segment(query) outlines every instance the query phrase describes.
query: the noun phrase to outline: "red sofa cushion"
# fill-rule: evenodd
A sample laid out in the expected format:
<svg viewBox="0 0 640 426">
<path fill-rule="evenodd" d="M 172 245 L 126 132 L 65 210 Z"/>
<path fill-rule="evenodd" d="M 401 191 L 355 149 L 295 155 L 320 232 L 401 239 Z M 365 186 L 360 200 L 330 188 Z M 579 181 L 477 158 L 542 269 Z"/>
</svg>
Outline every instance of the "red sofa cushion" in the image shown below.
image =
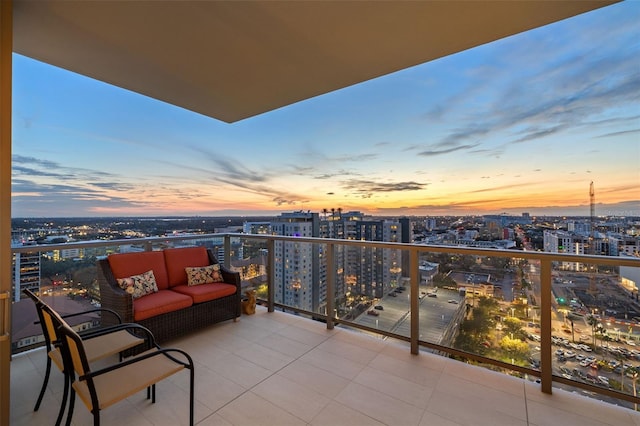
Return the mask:
<svg viewBox="0 0 640 426">
<path fill-rule="evenodd" d="M 188 296 L 192 298 L 194 303 L 200 303 L 235 294 L 237 289 L 234 285 L 222 283 L 210 283 L 206 284 L 202 284 L 194 286 L 183 285 L 172 287 L 171 290 Z"/>
<path fill-rule="evenodd" d="M 156 293 L 146 295 L 133 301 L 134 320 L 139 321 L 159 315 L 185 308 L 187 308 L 193 304 L 191 297 L 171 290 L 161 290 Z"/>
<path fill-rule="evenodd" d="M 167 270 L 169 287 L 173 287 L 187 284 L 187 275 L 185 271 L 185 267 L 197 267 L 210 265 L 208 254 L 205 247 L 200 246 L 198 247 L 170 248 L 163 250 L 165 262 L 167 266 Z"/>
<path fill-rule="evenodd" d="M 151 270 L 153 270 L 157 285 L 159 290 L 169 289 L 169 281 L 165 264 L 165 258 L 162 251 L 144 251 L 146 252 L 126 253 L 113 254 L 108 257 L 108 261 L 112 272 L 116 279 L 125 278 L 135 275 L 139 275 Z"/>
</svg>

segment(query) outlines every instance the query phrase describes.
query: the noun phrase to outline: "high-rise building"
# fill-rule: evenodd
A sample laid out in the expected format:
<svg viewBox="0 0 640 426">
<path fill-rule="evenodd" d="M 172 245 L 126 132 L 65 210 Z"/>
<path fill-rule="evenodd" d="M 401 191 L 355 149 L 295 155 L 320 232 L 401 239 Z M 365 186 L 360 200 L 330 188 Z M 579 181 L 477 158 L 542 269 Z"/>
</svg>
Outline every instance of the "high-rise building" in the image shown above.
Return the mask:
<svg viewBox="0 0 640 426">
<path fill-rule="evenodd" d="M 326 245 L 301 242 L 276 242 L 274 246 L 275 269 L 273 276 L 276 301 L 315 312 L 326 314 L 326 298 L 327 268 L 331 267 L 334 271 L 336 300 L 335 304 L 338 309 L 345 303 L 349 294 L 372 298 L 381 297 L 391 288 L 398 286 L 403 272 L 402 261 L 402 250 L 385 248 L 346 246 L 338 243 L 334 245 L 334 265 L 327 266 Z M 410 228 L 410 223 L 390 220 L 371 220 L 359 212 L 343 212 L 339 208 L 316 213 L 301 211 L 283 213 L 267 225 L 273 235 L 328 238 L 371 241 L 404 242 L 404 235 L 410 233 L 404 228 Z M 267 228 L 266 224 L 257 225 L 246 223 L 244 229 L 257 233 L 259 229 Z"/>
<path fill-rule="evenodd" d="M 41 258 L 39 252 L 34 252 L 32 253 L 15 253 L 14 258 L 13 289 L 13 300 L 18 301 L 22 298 L 22 289 L 28 289 L 37 293 L 40 291 L 40 280 L 41 276 L 40 272 L 41 268 Z M 12 244 L 12 248 L 29 244 L 17 243 Z"/>
<path fill-rule="evenodd" d="M 322 301 L 326 300 L 326 271 L 320 271 L 320 257 L 323 253 L 323 248 L 318 244 L 298 242 L 285 242 L 275 241 L 275 270 L 273 276 L 276 301 L 298 308 L 318 312 Z M 298 211 L 299 212 L 283 213 L 271 223 L 271 230 L 273 235 L 278 235 L 298 237 L 319 237 L 320 222 L 318 213 Z"/>
</svg>

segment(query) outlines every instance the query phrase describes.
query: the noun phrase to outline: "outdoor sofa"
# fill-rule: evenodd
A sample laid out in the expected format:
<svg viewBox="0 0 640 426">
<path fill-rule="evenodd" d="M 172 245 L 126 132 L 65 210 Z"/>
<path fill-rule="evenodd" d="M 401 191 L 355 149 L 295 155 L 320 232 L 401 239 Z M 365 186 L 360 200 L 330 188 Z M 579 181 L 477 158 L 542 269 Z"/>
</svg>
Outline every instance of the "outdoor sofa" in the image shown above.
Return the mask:
<svg viewBox="0 0 640 426">
<path fill-rule="evenodd" d="M 228 270 L 218 263 L 212 251 L 202 247 L 187 247 L 185 248 L 170 248 L 159 251 L 151 251 L 113 254 L 98 262 L 98 281 L 100 289 L 102 307 L 110 309 L 118 313 L 124 322 L 135 322 L 149 329 L 154 335 L 156 342 L 162 342 L 179 337 L 193 330 L 223 321 L 241 317 L 241 283 L 239 274 Z M 199 272 L 204 271 L 206 276 L 212 269 L 219 271 L 218 282 L 207 282 Z M 110 320 L 105 317 L 102 321 L 106 323 Z M 155 280 L 155 288 L 151 282 Z"/>
</svg>

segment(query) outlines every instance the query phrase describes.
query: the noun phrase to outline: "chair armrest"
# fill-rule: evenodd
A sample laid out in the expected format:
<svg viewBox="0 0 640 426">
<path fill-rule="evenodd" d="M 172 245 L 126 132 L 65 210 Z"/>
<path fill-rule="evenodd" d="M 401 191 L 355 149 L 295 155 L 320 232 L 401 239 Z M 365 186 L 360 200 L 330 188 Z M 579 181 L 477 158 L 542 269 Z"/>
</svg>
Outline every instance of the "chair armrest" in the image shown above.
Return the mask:
<svg viewBox="0 0 640 426">
<path fill-rule="evenodd" d="M 156 342 L 153 333 L 148 328 L 136 323 L 123 323 L 116 325 L 93 330 L 85 334 L 81 334 L 83 339 L 90 339 L 111 333 L 122 330 L 126 330 L 137 336 L 142 338 L 144 336 L 148 343 L 147 348 L 160 348 Z"/>
<path fill-rule="evenodd" d="M 140 355 L 132 357 L 117 363 L 109 365 L 100 369 L 92 371 L 78 378 L 81 381 L 89 378 L 93 378 L 128 365 L 140 362 L 153 357 L 162 355 L 166 356 L 175 362 L 184 366 L 184 367 L 193 371 L 194 365 L 191 356 L 186 352 L 180 349 L 170 348 L 164 348 L 158 347 L 156 351 L 144 353 Z M 171 355 L 173 353 L 179 354 L 186 359 L 186 361 L 182 361 Z"/>
<path fill-rule="evenodd" d="M 113 309 L 105 308 L 94 308 L 96 309 L 92 309 L 73 313 L 69 314 L 61 315 L 62 319 L 66 318 L 78 316 L 90 313 L 97 312 L 105 312 L 114 315 L 115 319 L 119 324 L 122 323 L 122 319 L 120 315 L 115 311 Z"/>
</svg>

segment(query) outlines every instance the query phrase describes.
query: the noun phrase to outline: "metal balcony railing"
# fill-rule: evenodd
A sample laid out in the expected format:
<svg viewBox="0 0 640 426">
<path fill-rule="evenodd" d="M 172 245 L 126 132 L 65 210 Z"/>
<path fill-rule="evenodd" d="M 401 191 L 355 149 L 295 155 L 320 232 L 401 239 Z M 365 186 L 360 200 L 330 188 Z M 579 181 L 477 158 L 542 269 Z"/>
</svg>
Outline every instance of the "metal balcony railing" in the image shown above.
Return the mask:
<svg viewBox="0 0 640 426">
<path fill-rule="evenodd" d="M 333 239 L 240 234 L 199 234 L 175 236 L 17 247 L 12 250 L 16 264 L 13 298 L 19 300 L 20 257 L 37 254 L 49 267 L 69 255 L 75 258 L 70 265 L 85 261 L 83 273 L 41 268 L 38 281 L 27 280 L 25 285 L 37 285 L 43 294 L 99 303 L 99 293 L 91 277 L 91 267 L 97 257 L 130 250 L 150 250 L 189 245 L 203 245 L 218 249 L 221 263 L 240 272 L 245 286 L 257 288 L 260 301 L 271 311 L 279 309 L 325 322 L 328 329 L 338 326 L 352 327 L 385 338 L 394 338 L 410 342 L 411 353 L 418 354 L 421 348 L 525 377 L 538 377 L 543 392 L 551 393 L 553 383 L 597 393 L 602 399 L 631 406 L 640 403 L 635 391 L 640 364 L 640 353 L 634 349 L 636 340 L 640 350 L 640 332 L 633 318 L 617 318 L 610 307 L 626 303 L 629 312 L 640 308 L 634 288 L 624 279 L 625 271 L 640 271 L 640 258 L 612 257 Z M 14 351 L 32 347 L 38 339 L 19 335 L 20 330 L 14 330 Z M 29 263 L 28 275 L 33 273 L 33 264 Z"/>
</svg>

